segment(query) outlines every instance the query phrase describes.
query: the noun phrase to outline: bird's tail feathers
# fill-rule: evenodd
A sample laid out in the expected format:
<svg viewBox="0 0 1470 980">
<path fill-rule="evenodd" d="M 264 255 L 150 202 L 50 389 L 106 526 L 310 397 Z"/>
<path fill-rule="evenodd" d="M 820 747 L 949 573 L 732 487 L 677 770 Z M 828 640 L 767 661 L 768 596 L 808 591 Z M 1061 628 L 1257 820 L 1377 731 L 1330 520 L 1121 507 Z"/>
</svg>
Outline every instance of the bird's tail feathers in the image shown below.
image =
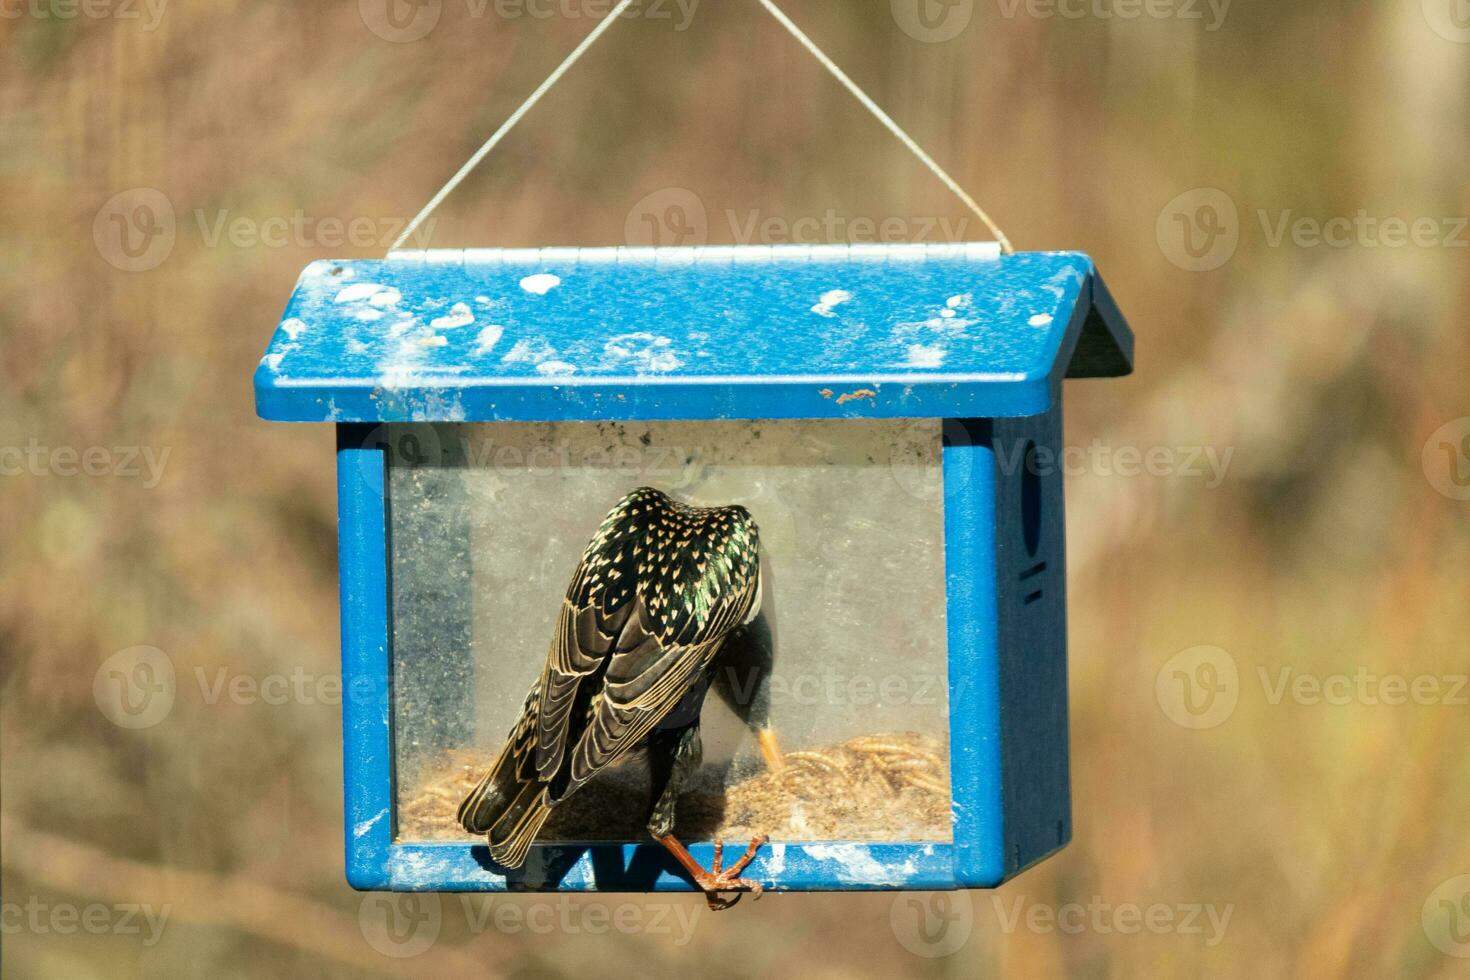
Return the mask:
<svg viewBox="0 0 1470 980">
<path fill-rule="evenodd" d="M 524 864 L 530 847 L 551 812 L 545 786 L 538 783 L 529 783 L 522 786 L 518 795 L 488 830 L 491 855 L 497 864 L 509 868 L 519 868 Z"/>
<path fill-rule="evenodd" d="M 520 793 L 523 782 L 517 774 L 517 764 L 511 749 L 511 743 L 507 743 L 496 762 L 460 805 L 457 817 L 465 830 L 473 834 L 486 834 L 498 818 Z"/>
<path fill-rule="evenodd" d="M 460 805 L 457 818 L 467 832 L 488 837 L 492 858 L 502 867 L 517 868 L 523 865 L 531 845 L 550 814 L 551 806 L 546 796 L 546 786 L 533 777 L 522 777 L 513 747 L 508 744 L 492 768 Z"/>
</svg>

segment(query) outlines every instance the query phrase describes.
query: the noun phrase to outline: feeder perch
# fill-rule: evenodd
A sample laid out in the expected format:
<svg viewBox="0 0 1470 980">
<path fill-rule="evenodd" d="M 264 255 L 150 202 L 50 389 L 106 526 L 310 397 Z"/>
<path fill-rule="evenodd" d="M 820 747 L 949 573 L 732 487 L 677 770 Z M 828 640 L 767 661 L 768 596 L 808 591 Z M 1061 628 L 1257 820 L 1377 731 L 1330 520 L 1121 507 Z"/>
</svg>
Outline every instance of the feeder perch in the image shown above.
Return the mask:
<svg viewBox="0 0 1470 980">
<path fill-rule="evenodd" d="M 771 836 L 745 874 L 772 890 L 992 888 L 1064 846 L 1071 834 L 1068 755 L 1061 379 L 1129 374 L 1133 337 L 1088 256 L 1076 253 L 1001 254 L 993 244 L 877 246 L 459 250 L 393 253 L 386 261 L 318 261 L 305 269 L 255 377 L 258 414 L 264 419 L 337 426 L 347 880 L 360 889 L 415 891 L 657 891 L 692 887 L 644 832 L 637 766 L 586 786 L 543 831 L 523 870 L 500 869 L 454 819 L 466 783 L 496 756 L 541 668 L 571 570 L 611 504 L 643 485 L 696 505 L 744 504 L 760 527 L 764 605 L 757 638 L 770 667 L 749 681 L 785 756 L 764 753 L 738 710 L 710 696 L 704 710 L 705 764 L 679 815 L 679 830 L 706 868 L 718 837 L 740 852 L 747 831 Z"/>
</svg>

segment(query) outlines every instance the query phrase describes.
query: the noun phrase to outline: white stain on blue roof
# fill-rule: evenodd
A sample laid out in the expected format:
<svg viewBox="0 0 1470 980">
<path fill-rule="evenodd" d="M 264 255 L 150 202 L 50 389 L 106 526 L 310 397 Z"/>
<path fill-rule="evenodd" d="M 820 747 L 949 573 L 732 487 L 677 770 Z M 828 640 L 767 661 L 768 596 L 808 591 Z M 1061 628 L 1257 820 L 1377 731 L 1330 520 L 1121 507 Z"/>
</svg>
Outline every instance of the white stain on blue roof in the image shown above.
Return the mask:
<svg viewBox="0 0 1470 980">
<path fill-rule="evenodd" d="M 482 329 L 478 334 L 473 355 L 478 357 L 490 354 L 504 335 L 504 327 L 497 324 L 491 324 Z"/>
<path fill-rule="evenodd" d="M 474 323 L 475 318 L 467 303 L 461 302 L 456 302 L 448 314 L 438 317 L 431 321 L 431 327 L 436 330 L 447 329 L 457 329 Z"/>
<path fill-rule="evenodd" d="M 561 285 L 562 281 L 560 277 L 554 274 L 546 273 L 540 273 L 527 276 L 520 280 L 520 286 L 524 291 L 536 295 L 545 295 L 553 289 Z"/>
<path fill-rule="evenodd" d="M 837 316 L 835 312 L 836 307 L 852 300 L 853 296 L 850 292 L 840 289 L 835 289 L 823 293 L 818 303 L 811 308 L 812 312 L 824 317 L 833 318 Z"/>
<path fill-rule="evenodd" d="M 672 338 L 641 331 L 614 336 L 603 345 L 606 358 L 605 368 L 613 371 L 631 368 L 638 374 L 654 374 L 672 372 L 683 366 L 683 362 L 672 348 Z"/>
</svg>

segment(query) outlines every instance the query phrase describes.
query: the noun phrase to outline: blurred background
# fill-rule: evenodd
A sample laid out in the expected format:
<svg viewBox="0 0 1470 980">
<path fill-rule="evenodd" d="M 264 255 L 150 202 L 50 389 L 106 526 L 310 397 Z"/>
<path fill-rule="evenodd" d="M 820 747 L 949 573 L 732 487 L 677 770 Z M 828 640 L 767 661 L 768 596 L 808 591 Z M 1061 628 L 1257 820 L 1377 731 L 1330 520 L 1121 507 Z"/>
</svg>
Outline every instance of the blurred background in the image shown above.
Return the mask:
<svg viewBox="0 0 1470 980">
<path fill-rule="evenodd" d="M 714 917 L 695 896 L 423 900 L 404 914 L 434 926 L 431 942 L 396 946 L 381 909 L 343 884 L 339 702 L 327 684 L 338 666 L 333 445 L 329 427 L 265 425 L 254 417 L 251 375 L 302 265 L 317 258 L 379 257 L 405 222 L 594 25 L 602 0 L 374 0 L 291 3 L 24 0 L 0 17 L 0 248 L 0 556 L 0 948 L 6 977 L 744 975 L 1450 977 L 1470 971 L 1469 755 L 1470 365 L 1470 10 L 1463 1 L 1237 0 L 788 0 L 785 9 L 991 211 L 1020 249 L 1083 249 L 1094 256 L 1139 337 L 1137 374 L 1067 387 L 1068 443 L 1086 452 L 1068 475 L 1075 841 L 995 894 L 773 896 Z M 440 211 L 431 246 L 813 241 L 990 237 L 751 0 L 651 0 L 610 33 Z M 103 697 L 117 676 L 163 691 L 166 712 L 140 715 Z"/>
</svg>

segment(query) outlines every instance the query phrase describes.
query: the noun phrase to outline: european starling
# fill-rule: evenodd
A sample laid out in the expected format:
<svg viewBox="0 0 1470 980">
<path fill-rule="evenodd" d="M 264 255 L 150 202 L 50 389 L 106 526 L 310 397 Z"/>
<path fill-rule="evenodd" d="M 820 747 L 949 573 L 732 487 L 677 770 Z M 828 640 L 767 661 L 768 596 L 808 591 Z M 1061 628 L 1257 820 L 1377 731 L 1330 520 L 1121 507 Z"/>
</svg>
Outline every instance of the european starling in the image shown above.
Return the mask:
<svg viewBox="0 0 1470 980">
<path fill-rule="evenodd" d="M 722 870 L 722 843 L 716 843 L 714 869 L 706 871 L 672 834 L 679 788 L 701 764 L 700 713 L 727 639 L 755 620 L 762 606 L 758 528 L 744 507 L 697 508 L 679 503 L 656 489 L 642 488 L 627 495 L 609 513 L 585 551 L 566 594 L 544 670 L 527 697 L 519 719 L 494 766 L 460 806 L 459 819 L 466 831 L 487 836 L 493 860 L 505 868 L 521 868 L 535 837 L 554 808 L 602 770 L 646 749 L 654 789 L 647 827 L 705 893 L 711 909 L 727 908 L 739 899 L 722 899 L 719 893 L 749 889 L 760 895 L 760 884 L 739 877 L 766 839 L 757 836 L 740 861 Z M 778 765 L 779 751 L 762 717 L 761 747 L 769 763 Z M 729 658 L 748 657 L 752 643 L 741 642 Z M 757 710 L 764 716 L 766 703 L 758 696 Z"/>
</svg>

